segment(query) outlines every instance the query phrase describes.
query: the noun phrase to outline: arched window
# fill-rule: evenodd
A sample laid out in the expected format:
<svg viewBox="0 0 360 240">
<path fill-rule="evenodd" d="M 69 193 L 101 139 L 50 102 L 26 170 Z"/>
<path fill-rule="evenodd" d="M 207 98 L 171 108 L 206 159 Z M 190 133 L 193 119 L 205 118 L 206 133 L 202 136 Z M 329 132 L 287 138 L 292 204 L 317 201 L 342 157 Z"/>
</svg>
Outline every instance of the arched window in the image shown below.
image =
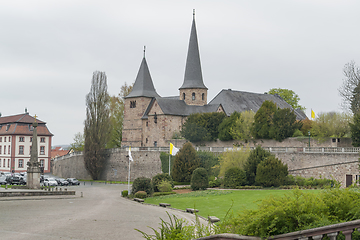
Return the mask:
<svg viewBox="0 0 360 240">
<path fill-rule="evenodd" d="M 185 93 L 183 93 L 183 100 L 185 100 Z"/>
<path fill-rule="evenodd" d="M 192 93 L 192 100 L 195 100 L 195 93 Z"/>
<path fill-rule="evenodd" d="M 202 93 L 202 100 L 204 100 L 204 93 Z"/>
</svg>

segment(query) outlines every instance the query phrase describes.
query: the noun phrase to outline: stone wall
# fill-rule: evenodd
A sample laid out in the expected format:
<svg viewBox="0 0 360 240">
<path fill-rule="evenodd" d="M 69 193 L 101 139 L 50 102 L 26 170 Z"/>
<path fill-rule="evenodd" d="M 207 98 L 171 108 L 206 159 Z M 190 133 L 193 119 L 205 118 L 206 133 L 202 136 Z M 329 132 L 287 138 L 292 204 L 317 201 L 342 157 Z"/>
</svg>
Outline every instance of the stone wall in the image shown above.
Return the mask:
<svg viewBox="0 0 360 240">
<path fill-rule="evenodd" d="M 130 179 L 133 180 L 138 177 L 146 177 L 151 178 L 161 172 L 160 152 L 156 151 L 131 151 L 134 160 L 131 164 L 131 171 Z M 112 181 L 128 181 L 128 173 L 129 161 L 127 155 L 128 155 L 128 151 L 117 149 L 111 149 L 109 152 L 109 157 L 107 160 L 106 166 L 101 176 L 101 180 Z M 67 178 L 68 177 L 74 177 L 80 179 L 92 179 L 85 168 L 83 155 L 73 155 L 71 156 L 59 158 L 53 162 L 53 173 L 55 176 Z"/>
</svg>

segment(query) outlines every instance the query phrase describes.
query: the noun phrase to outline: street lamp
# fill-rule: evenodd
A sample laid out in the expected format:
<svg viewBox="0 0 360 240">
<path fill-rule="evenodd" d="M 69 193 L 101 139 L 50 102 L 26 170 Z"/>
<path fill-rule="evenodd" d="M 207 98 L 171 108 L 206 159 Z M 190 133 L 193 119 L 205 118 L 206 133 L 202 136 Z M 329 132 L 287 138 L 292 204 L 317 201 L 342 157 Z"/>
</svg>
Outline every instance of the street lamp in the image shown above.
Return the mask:
<svg viewBox="0 0 360 240">
<path fill-rule="evenodd" d="M 310 131 L 308 131 L 309 141 L 309 152 L 310 150 Z"/>
</svg>

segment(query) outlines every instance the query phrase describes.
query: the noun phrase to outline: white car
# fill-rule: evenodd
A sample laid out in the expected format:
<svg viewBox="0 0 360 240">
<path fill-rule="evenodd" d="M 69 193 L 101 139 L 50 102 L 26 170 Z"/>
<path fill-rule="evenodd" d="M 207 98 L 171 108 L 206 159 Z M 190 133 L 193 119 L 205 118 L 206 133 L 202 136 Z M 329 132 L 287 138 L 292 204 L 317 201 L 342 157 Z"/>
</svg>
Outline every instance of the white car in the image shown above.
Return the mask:
<svg viewBox="0 0 360 240">
<path fill-rule="evenodd" d="M 44 181 L 44 186 L 58 186 L 58 185 L 57 181 L 53 178 L 45 178 Z"/>
</svg>

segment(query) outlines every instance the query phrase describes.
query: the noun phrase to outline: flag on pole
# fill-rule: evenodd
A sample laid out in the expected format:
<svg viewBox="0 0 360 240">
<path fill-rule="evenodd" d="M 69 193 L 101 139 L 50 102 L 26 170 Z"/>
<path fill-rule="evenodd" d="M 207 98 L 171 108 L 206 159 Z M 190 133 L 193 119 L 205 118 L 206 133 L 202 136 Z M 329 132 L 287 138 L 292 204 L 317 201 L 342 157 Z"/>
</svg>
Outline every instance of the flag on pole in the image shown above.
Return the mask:
<svg viewBox="0 0 360 240">
<path fill-rule="evenodd" d="M 177 155 L 176 154 L 179 150 L 179 149 L 175 147 L 171 142 L 170 145 L 170 154 L 173 156 Z"/>
<path fill-rule="evenodd" d="M 314 119 L 315 119 L 315 113 L 311 108 L 311 118 Z"/>
<path fill-rule="evenodd" d="M 129 154 L 129 159 L 130 161 L 134 161 L 131 154 L 131 147 L 129 147 L 129 152 L 128 156 Z"/>
</svg>

